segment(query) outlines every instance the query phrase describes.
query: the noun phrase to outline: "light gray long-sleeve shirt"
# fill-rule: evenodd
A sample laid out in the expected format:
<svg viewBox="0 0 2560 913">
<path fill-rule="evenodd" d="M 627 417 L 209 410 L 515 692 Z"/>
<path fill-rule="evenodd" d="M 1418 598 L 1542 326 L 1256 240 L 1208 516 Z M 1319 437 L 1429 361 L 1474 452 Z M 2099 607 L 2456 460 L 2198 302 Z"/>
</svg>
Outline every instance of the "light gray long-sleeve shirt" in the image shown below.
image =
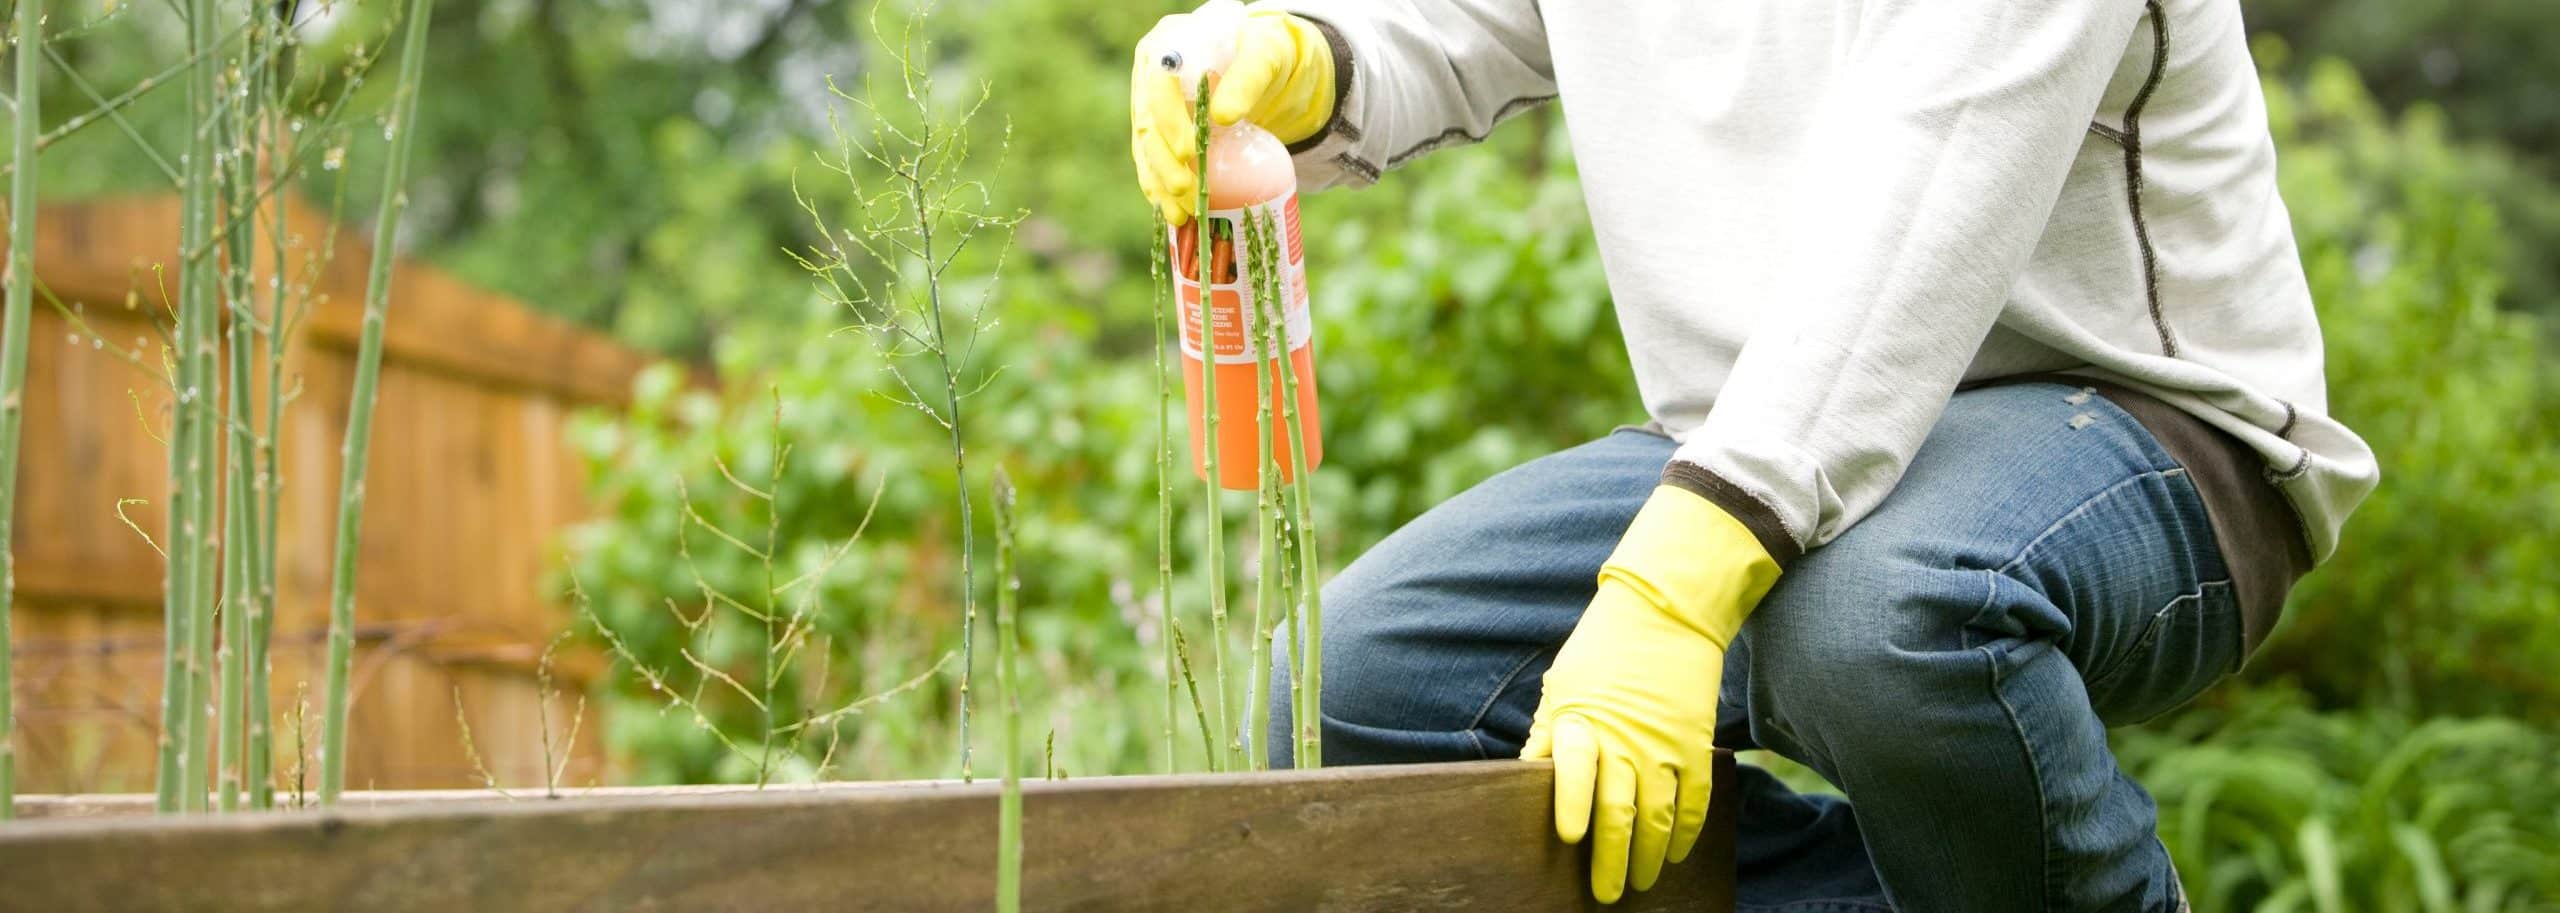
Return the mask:
<svg viewBox="0 0 2560 913">
<path fill-rule="evenodd" d="M 1341 85 L 1334 122 L 1294 151 L 1306 186 L 1359 185 L 1431 149 L 1480 138 L 1506 116 L 1560 97 L 1615 304 L 1647 411 L 1681 443 L 1665 475 L 1734 513 L 1783 561 L 1837 537 L 1888 495 L 1958 384 L 2038 372 L 2076 373 L 2145 392 L 2233 436 L 2255 453 L 2298 517 L 2313 560 L 2333 552 L 2341 523 L 2379 478 L 2371 449 L 2326 412 L 2321 336 L 2275 177 L 2275 155 L 2236 0 L 2009 2 L 1998 0 L 1611 0 L 1265 0 L 1319 23 L 1333 43 Z"/>
</svg>

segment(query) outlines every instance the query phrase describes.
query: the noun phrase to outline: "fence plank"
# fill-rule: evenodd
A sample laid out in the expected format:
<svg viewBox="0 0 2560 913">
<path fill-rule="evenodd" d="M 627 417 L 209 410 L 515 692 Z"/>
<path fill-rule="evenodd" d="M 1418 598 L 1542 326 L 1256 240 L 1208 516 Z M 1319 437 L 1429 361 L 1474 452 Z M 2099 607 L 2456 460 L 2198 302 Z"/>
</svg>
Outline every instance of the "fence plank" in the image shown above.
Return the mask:
<svg viewBox="0 0 2560 913">
<path fill-rule="evenodd" d="M 542 583 L 557 559 L 554 535 L 584 513 L 579 461 L 559 428 L 571 410 L 622 398 L 644 356 L 499 295 L 474 289 L 426 264 L 399 263 L 372 457 L 376 485 L 364 527 L 351 784 L 453 786 L 483 779 L 458 745 L 454 689 L 462 689 L 486 768 L 509 783 L 539 772 L 538 726 L 519 726 L 542 701 L 533 664 L 569 615 Z M 23 682 L 20 787 L 59 790 L 147 787 L 157 731 L 156 701 L 132 713 L 129 692 L 157 689 L 162 558 L 117 513 L 119 500 L 140 531 L 164 542 L 168 392 L 158 374 L 161 320 L 179 244 L 174 196 L 68 201 L 40 212 L 35 263 L 39 281 L 81 315 L 84 330 L 40 305 L 33 321 L 18 536 L 17 669 Z M 284 375 L 293 390 L 282 421 L 275 690 L 280 774 L 298 682 L 315 681 L 330 580 L 338 466 L 368 254 L 362 238 L 342 232 L 318 211 L 290 205 L 286 277 L 311 283 L 311 310 L 286 349 Z M 556 676 L 572 693 L 604 666 L 597 652 L 574 645 L 561 651 Z M 588 725 L 572 749 L 571 777 L 590 777 L 604 762 L 600 726 Z M 336 256 L 314 270 L 311 259 L 333 236 Z M 552 699 L 563 725 L 571 706 Z"/>
<path fill-rule="evenodd" d="M 472 801 L 301 813 L 160 819 L 127 817 L 33 821 L 0 829 L 0 871 L 35 873 L 0 892 L 0 909 L 189 910 L 772 910 L 981 911 L 991 907 L 997 787 L 980 782 L 506 802 Z M 1552 771 L 1544 762 L 1497 762 L 1168 777 L 1112 777 L 1026 784 L 1025 909 L 1049 911 L 1217 911 L 1603 910 L 1588 897 L 1583 849 L 1556 842 L 1548 813 Z M 1667 868 L 1658 886 L 1605 909 L 1622 911 L 1729 910 L 1732 904 L 1735 814 L 1730 755 L 1719 755 L 1716 792 L 1705 836 L 1689 862 Z"/>
</svg>

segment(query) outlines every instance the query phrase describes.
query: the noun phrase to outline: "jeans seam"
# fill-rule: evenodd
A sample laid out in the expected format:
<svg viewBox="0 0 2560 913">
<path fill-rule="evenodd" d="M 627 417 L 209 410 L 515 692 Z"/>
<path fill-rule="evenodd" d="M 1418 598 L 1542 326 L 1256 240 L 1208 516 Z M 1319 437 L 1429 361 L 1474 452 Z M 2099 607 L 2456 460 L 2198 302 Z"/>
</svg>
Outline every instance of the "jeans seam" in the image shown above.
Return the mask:
<svg viewBox="0 0 2560 913">
<path fill-rule="evenodd" d="M 2183 474 L 2183 468 L 2147 470 L 2130 476 L 2089 497 L 2049 525 L 2023 546 L 1997 569 L 1998 573 L 2006 575 L 2018 566 L 2046 540 L 2055 534 L 2065 525 L 2086 513 L 2124 488 L 2149 479 L 2166 477 L 2172 474 Z"/>
<path fill-rule="evenodd" d="M 2087 677 L 2088 686 L 2093 689 L 2100 688 L 2112 682 L 2114 678 L 2122 673 L 2130 659 L 2155 641 L 2163 626 L 2163 621 L 2179 608 L 2180 603 L 2191 603 L 2194 611 L 2204 612 L 2209 594 L 2216 587 L 2230 587 L 2232 580 L 2226 579 L 2198 582 L 2193 589 L 2175 596 L 2149 615 L 2144 627 L 2132 645 L 2103 670 L 2091 672 Z M 2220 671 L 2217 676 L 2230 674 L 2236 667 Z"/>
<path fill-rule="evenodd" d="M 2024 724 L 2016 710 L 2000 687 L 1999 659 L 1988 646 L 1975 650 L 1985 659 L 1989 690 L 2008 718 L 2031 775 L 2031 782 L 2034 788 L 2039 839 L 2039 909 L 2050 909 L 2053 892 L 2050 836 L 2051 832 L 2049 801 L 2045 791 L 2044 774 L 2031 742 L 2025 735 Z"/>
<path fill-rule="evenodd" d="M 1477 735 L 1490 711 L 1526 667 L 1547 650 L 1543 647 L 1529 652 L 1516 662 L 1488 693 L 1471 720 L 1467 723 L 1464 731 L 1468 732 L 1477 749 L 1480 758 L 1489 759 L 1490 755 Z"/>
<path fill-rule="evenodd" d="M 1971 617 L 1973 621 L 1979 621 L 1991 609 L 1997 598 L 1998 583 L 2002 578 L 2000 572 L 1984 568 L 1986 588 L 1983 600 Z M 1969 623 L 1959 628 L 1959 641 L 1962 649 L 1971 650 L 1983 645 L 1974 642 L 1974 625 Z"/>
</svg>

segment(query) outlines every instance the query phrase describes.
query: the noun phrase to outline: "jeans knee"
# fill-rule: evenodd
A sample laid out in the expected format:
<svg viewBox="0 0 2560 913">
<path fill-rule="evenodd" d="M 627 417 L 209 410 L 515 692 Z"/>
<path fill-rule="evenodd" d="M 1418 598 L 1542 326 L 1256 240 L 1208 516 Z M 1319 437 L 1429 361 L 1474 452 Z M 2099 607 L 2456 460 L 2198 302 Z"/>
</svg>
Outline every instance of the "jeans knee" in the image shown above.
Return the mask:
<svg viewBox="0 0 2560 913">
<path fill-rule="evenodd" d="M 1395 630 L 1393 611 L 1380 603 L 1392 598 L 1392 591 L 1366 587 L 1359 577 L 1348 575 L 1323 590 L 1321 716 L 1368 727 L 1399 728 L 1412 725 L 1428 682 L 1417 679 L 1416 666 L 1427 662 L 1434 645 Z M 1289 700 L 1289 669 L 1274 669 L 1274 707 L 1285 707 Z"/>
<path fill-rule="evenodd" d="M 1967 596 L 1961 571 L 1932 571 L 1878 556 L 1845 552 L 1817 562 L 1818 551 L 1798 564 L 1747 624 L 1751 722 L 1760 741 L 1773 746 L 1791 744 L 1832 756 L 1854 755 L 1896 765 L 1929 762 L 1927 754 L 1936 751 L 1930 732 L 1968 709 L 1967 675 L 1980 676 L 1980 662 L 1972 657 L 1963 631 L 1981 599 L 1978 586 Z"/>
<path fill-rule="evenodd" d="M 1529 710 L 1501 703 L 1519 700 L 1525 681 L 1534 681 L 1530 660 L 1546 654 L 1546 647 L 1484 636 L 1473 628 L 1482 618 L 1427 610 L 1423 604 L 1439 598 L 1427 588 L 1401 585 L 1372 586 L 1365 575 L 1347 573 L 1324 590 L 1321 700 L 1315 708 L 1327 765 L 1469 760 L 1517 751 L 1511 735 L 1485 733 L 1489 718 L 1517 719 L 1522 730 Z M 1293 709 L 1289 669 L 1276 667 L 1271 682 L 1273 759 L 1281 759 Z"/>
</svg>

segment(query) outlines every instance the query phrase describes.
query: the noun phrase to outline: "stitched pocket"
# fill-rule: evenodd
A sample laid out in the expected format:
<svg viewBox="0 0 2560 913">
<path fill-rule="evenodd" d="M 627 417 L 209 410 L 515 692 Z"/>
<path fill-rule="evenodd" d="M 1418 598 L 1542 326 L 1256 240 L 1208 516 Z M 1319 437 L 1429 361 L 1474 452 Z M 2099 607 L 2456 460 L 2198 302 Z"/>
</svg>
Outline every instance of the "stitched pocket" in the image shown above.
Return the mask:
<svg viewBox="0 0 2560 913">
<path fill-rule="evenodd" d="M 2092 706 L 2110 726 L 2141 722 L 2178 707 L 2237 670 L 2242 659 L 2239 644 L 2237 608 L 2227 580 L 2202 584 L 2196 592 L 2181 595 L 2154 613 L 2138 636 L 2107 671 L 2085 682 Z"/>
</svg>

